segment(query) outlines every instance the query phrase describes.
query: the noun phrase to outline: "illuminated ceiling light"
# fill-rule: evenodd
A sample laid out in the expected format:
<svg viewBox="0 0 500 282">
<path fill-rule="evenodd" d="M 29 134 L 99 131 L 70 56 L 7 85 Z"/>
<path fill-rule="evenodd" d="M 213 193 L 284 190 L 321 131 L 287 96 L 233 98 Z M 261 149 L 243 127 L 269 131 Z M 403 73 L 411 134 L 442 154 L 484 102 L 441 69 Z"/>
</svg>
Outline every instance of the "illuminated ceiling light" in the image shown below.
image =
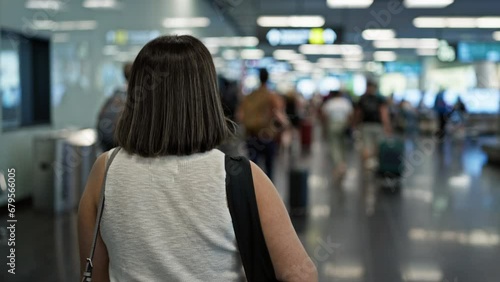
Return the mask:
<svg viewBox="0 0 500 282">
<path fill-rule="evenodd" d="M 423 49 L 435 49 L 439 48 L 439 40 L 435 38 L 420 38 L 418 42 L 418 48 Z"/>
<path fill-rule="evenodd" d="M 429 266 L 420 266 L 411 266 L 403 272 L 403 280 L 410 282 L 434 282 L 443 281 L 443 275 L 442 271 L 433 267 Z"/>
<path fill-rule="evenodd" d="M 238 53 L 237 51 L 232 49 L 227 49 L 229 50 L 225 50 L 222 52 L 222 56 L 225 60 L 229 60 L 228 61 L 237 59 L 239 54 Z"/>
<path fill-rule="evenodd" d="M 289 26 L 292 27 L 320 27 L 324 26 L 325 22 L 325 21 L 324 17 L 320 16 L 290 16 L 289 19 Z"/>
<path fill-rule="evenodd" d="M 349 69 L 360 69 L 364 67 L 364 64 L 361 62 L 344 62 L 344 65 L 343 63 L 344 68 Z"/>
<path fill-rule="evenodd" d="M 390 29 L 368 29 L 363 31 L 362 35 L 365 40 L 386 40 L 395 38 L 396 34 L 394 30 Z"/>
<path fill-rule="evenodd" d="M 302 54 L 309 55 L 353 55 L 362 54 L 364 49 L 359 45 L 346 44 L 332 45 L 318 45 L 306 44 L 299 46 L 299 50 Z"/>
<path fill-rule="evenodd" d="M 296 71 L 305 72 L 310 72 L 314 70 L 314 66 L 311 64 L 296 64 L 295 63 L 294 68 Z"/>
<path fill-rule="evenodd" d="M 58 0 L 30 0 L 26 2 L 25 7 L 25 8 L 30 9 L 50 10 L 54 10 L 57 11 L 63 9 L 64 5 L 65 4 Z"/>
<path fill-rule="evenodd" d="M 446 18 L 440 17 L 418 17 L 413 20 L 413 22 L 414 26 L 418 28 L 446 28 L 447 26 L 447 22 Z"/>
<path fill-rule="evenodd" d="M 403 5 L 407 8 L 444 8 L 454 3 L 454 0 L 405 0 Z"/>
<path fill-rule="evenodd" d="M 83 6 L 84 8 L 93 9 L 114 9 L 119 7 L 121 5 L 115 0 L 86 0 L 83 2 Z"/>
<path fill-rule="evenodd" d="M 302 60 L 305 60 L 306 58 L 303 54 L 299 54 L 295 53 L 296 54 L 278 55 L 274 55 L 273 53 L 273 57 L 277 60 L 290 61 Z"/>
<path fill-rule="evenodd" d="M 400 47 L 398 48 L 404 49 L 408 49 L 417 48 L 419 45 L 419 39 L 413 38 L 399 38 L 401 39 L 397 39 L 400 45 Z"/>
<path fill-rule="evenodd" d="M 213 46 L 209 47 L 207 47 L 207 48 L 212 55 L 216 55 L 219 51 L 219 47 Z"/>
<path fill-rule="evenodd" d="M 33 29 L 38 30 L 53 30 L 57 24 L 57 23 L 51 20 L 34 20 L 32 23 L 32 25 Z"/>
<path fill-rule="evenodd" d="M 256 37 L 249 36 L 247 37 L 241 37 L 239 38 L 241 46 L 250 47 L 254 47 L 258 45 L 259 43 L 259 39 Z"/>
<path fill-rule="evenodd" d="M 300 59 L 296 60 L 291 60 L 290 63 L 294 65 L 312 65 L 312 64 L 309 60 L 305 59 Z"/>
<path fill-rule="evenodd" d="M 284 16 L 282 17 L 274 16 L 276 17 L 270 16 L 262 16 L 257 19 L 257 23 L 259 26 L 266 27 L 288 27 L 288 17 Z"/>
<path fill-rule="evenodd" d="M 170 35 L 192 35 L 193 33 L 193 31 L 188 29 L 175 29 L 177 30 L 172 30 L 170 33 Z"/>
<path fill-rule="evenodd" d="M 320 16 L 262 16 L 257 19 L 257 25 L 264 27 L 320 27 L 324 26 L 325 22 L 324 17 Z"/>
<path fill-rule="evenodd" d="M 476 20 L 475 18 L 465 17 L 455 17 L 451 18 L 451 17 L 446 19 L 447 23 L 447 28 L 474 28 L 478 25 L 476 25 Z"/>
<path fill-rule="evenodd" d="M 207 27 L 209 26 L 211 22 L 209 18 L 205 17 L 196 17 L 192 18 L 166 18 L 163 22 L 163 26 L 166 28 L 192 28 L 203 27 Z"/>
<path fill-rule="evenodd" d="M 265 52 L 263 50 L 257 49 L 244 49 L 246 50 L 242 50 L 240 54 L 241 58 L 247 60 L 256 60 L 261 59 L 265 56 Z"/>
<path fill-rule="evenodd" d="M 395 52 L 391 51 L 376 51 L 378 52 L 374 52 L 373 56 L 375 61 L 382 62 L 396 61 L 397 60 L 397 56 Z"/>
<path fill-rule="evenodd" d="M 500 28 L 500 17 L 418 17 L 413 20 L 414 26 L 418 28 L 469 28 Z"/>
<path fill-rule="evenodd" d="M 378 49 L 437 49 L 439 46 L 439 40 L 434 38 L 424 38 L 420 39 L 414 38 L 398 38 L 400 39 L 386 40 L 378 40 L 373 42 L 374 47 Z"/>
<path fill-rule="evenodd" d="M 290 55 L 297 54 L 296 51 L 288 49 L 278 49 L 273 52 L 273 56 L 285 56 Z"/>
<path fill-rule="evenodd" d="M 230 47 L 253 47 L 258 46 L 259 42 L 258 38 L 254 37 L 207 37 L 202 39 L 203 43 L 207 46 Z"/>
<path fill-rule="evenodd" d="M 364 57 L 364 55 L 357 55 L 355 56 L 346 56 L 344 57 L 344 61 L 353 62 L 358 62 L 363 61 Z"/>
<path fill-rule="evenodd" d="M 380 41 L 374 41 L 373 44 L 375 48 L 380 49 L 396 49 L 401 48 L 401 45 L 399 41 L 397 40 L 384 40 Z"/>
<path fill-rule="evenodd" d="M 477 27 L 480 28 L 500 28 L 500 17 L 481 17 L 477 19 Z"/>
<path fill-rule="evenodd" d="M 64 31 L 74 31 L 93 30 L 97 28 L 97 22 L 92 20 L 82 21 L 65 21 L 57 22 L 49 20 L 42 20 L 38 21 L 33 21 L 33 29 L 40 30 Z"/>
<path fill-rule="evenodd" d="M 366 8 L 370 7 L 373 3 L 373 0 L 327 0 L 327 3 L 328 7 L 333 8 L 353 8 L 351 9 L 358 8 Z"/>
<path fill-rule="evenodd" d="M 202 40 L 205 45 L 205 46 L 210 47 L 208 46 L 221 47 L 226 46 L 221 42 L 220 38 L 215 37 L 211 37 L 209 38 L 203 38 Z"/>
<path fill-rule="evenodd" d="M 86 21 L 67 21 L 57 22 L 56 25 L 55 30 L 60 31 L 82 30 L 93 30 L 97 28 L 97 22 L 92 20 L 88 20 Z"/>
<path fill-rule="evenodd" d="M 497 31 L 493 33 L 493 39 L 497 41 L 500 41 L 500 31 Z"/>
<path fill-rule="evenodd" d="M 321 58 L 316 62 L 320 64 L 326 64 L 337 65 L 342 64 L 343 60 L 342 59 L 330 58 Z"/>
<path fill-rule="evenodd" d="M 236 47 L 253 47 L 258 46 L 259 42 L 258 38 L 254 37 L 220 37 L 215 40 L 217 40 L 219 45 L 223 46 Z"/>
<path fill-rule="evenodd" d="M 325 49 L 323 45 L 312 45 L 308 44 L 306 45 L 302 45 L 299 47 L 299 51 L 303 54 L 310 55 L 319 55 L 324 54 L 326 55 Z M 329 48 L 332 49 L 337 49 L 335 48 Z M 340 52 L 337 53 L 340 54 Z"/>
<path fill-rule="evenodd" d="M 416 52 L 418 56 L 437 56 L 437 50 L 435 49 L 417 49 Z"/>
</svg>

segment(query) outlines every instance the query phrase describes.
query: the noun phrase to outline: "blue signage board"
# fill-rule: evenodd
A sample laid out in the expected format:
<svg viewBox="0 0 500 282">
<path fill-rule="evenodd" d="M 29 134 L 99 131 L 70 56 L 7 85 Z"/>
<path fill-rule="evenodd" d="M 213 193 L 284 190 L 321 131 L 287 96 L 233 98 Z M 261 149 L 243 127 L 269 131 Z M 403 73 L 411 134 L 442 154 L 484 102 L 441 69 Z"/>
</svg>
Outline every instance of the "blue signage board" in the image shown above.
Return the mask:
<svg viewBox="0 0 500 282">
<path fill-rule="evenodd" d="M 323 45 L 336 44 L 341 43 L 342 37 L 341 29 L 337 28 L 327 28 L 320 27 L 322 28 L 259 28 L 258 35 L 260 42 L 266 42 L 272 46 L 297 46 L 305 44 Z"/>
<path fill-rule="evenodd" d="M 500 42 L 460 42 L 458 45 L 458 57 L 461 62 L 468 62 L 485 61 L 500 62 Z"/>
</svg>

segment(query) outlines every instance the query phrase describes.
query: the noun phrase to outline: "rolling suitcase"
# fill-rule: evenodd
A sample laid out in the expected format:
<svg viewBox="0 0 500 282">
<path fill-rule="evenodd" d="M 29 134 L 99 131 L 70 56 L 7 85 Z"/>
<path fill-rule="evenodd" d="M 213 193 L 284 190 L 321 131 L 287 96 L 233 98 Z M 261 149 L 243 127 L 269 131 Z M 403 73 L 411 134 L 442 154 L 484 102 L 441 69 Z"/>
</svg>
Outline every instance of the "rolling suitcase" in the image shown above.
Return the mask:
<svg viewBox="0 0 500 282">
<path fill-rule="evenodd" d="M 309 150 L 311 146 L 312 142 L 313 126 L 312 122 L 306 120 L 301 123 L 300 131 L 301 137 L 301 143 L 303 148 L 307 150 Z"/>
<path fill-rule="evenodd" d="M 401 179 L 403 175 L 404 171 L 404 143 L 402 140 L 395 138 L 390 138 L 381 142 L 379 148 L 379 156 L 378 154 L 379 162 L 378 175 L 383 179 L 383 188 L 399 189 L 401 185 Z"/>
<path fill-rule="evenodd" d="M 305 215 L 307 211 L 308 195 L 308 179 L 309 173 L 307 169 L 303 168 L 291 168 L 289 174 L 289 196 L 290 214 L 294 216 L 301 216 Z"/>
</svg>

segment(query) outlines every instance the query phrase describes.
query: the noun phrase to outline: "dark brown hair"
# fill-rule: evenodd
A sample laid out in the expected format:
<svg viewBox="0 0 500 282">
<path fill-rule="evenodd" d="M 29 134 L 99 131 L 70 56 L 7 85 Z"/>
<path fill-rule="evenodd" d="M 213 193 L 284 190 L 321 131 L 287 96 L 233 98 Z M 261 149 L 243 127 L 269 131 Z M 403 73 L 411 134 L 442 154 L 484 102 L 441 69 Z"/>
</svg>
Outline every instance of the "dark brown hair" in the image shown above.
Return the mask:
<svg viewBox="0 0 500 282">
<path fill-rule="evenodd" d="M 147 44 L 139 53 L 133 64 L 129 85 L 126 106 L 118 123 L 115 136 L 118 145 L 130 153 L 146 157 L 152 157 L 170 155 L 187 155 L 209 151 L 220 145 L 225 139 L 229 132 L 222 108 L 217 84 L 216 73 L 211 54 L 201 41 L 191 36 L 164 36 L 156 39 Z"/>
</svg>

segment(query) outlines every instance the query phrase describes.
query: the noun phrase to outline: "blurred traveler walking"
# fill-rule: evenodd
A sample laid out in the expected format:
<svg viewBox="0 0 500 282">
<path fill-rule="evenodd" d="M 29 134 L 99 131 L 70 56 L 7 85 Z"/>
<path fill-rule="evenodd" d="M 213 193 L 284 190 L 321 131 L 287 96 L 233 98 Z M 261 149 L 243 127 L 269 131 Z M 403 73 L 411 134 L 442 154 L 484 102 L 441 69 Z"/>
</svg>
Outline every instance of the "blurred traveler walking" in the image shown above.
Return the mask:
<svg viewBox="0 0 500 282">
<path fill-rule="evenodd" d="M 434 109 L 438 117 L 439 121 L 439 128 L 437 134 L 438 138 L 444 138 L 446 135 L 446 129 L 448 118 L 449 111 L 449 107 L 445 101 L 444 98 L 444 90 L 441 90 L 436 96 L 435 102 L 434 105 Z"/>
<path fill-rule="evenodd" d="M 378 94 L 377 84 L 370 80 L 367 84 L 366 93 L 359 99 L 356 109 L 356 126 L 360 126 L 361 134 L 362 135 L 363 149 L 362 155 L 364 160 L 368 162 L 364 163 L 368 167 L 373 168 L 375 165 L 373 157 L 374 157 L 385 131 L 386 134 L 391 134 L 392 131 L 388 107 L 385 98 Z"/>
<path fill-rule="evenodd" d="M 411 140 L 415 140 L 418 134 L 419 128 L 418 130 L 419 124 L 418 113 L 416 109 L 407 101 L 403 99 L 400 104 L 400 112 L 402 116 L 404 123 L 404 128 L 405 136 Z"/>
<path fill-rule="evenodd" d="M 317 281 L 317 272 L 296 235 L 284 205 L 272 183 L 258 167 L 242 158 L 227 158 L 217 148 L 229 133 L 221 104 L 215 69 L 210 52 L 198 39 L 190 36 L 166 36 L 153 40 L 140 51 L 133 65 L 126 105 L 117 127 L 116 137 L 119 147 L 100 156 L 93 168 L 80 203 L 78 224 L 81 263 L 85 278 L 92 274 L 93 281 L 243 281 L 242 264 L 248 281 L 259 281 L 258 264 L 271 261 L 273 279 L 264 281 Z M 267 251 L 256 260 L 249 260 L 248 252 L 260 246 Z M 244 192 L 234 188 L 233 177 L 237 178 L 244 174 L 250 178 L 236 183 L 241 187 L 252 188 Z M 255 203 L 255 207 L 249 207 L 254 225 L 240 219 L 248 212 L 246 203 Z M 96 237 L 95 251 L 84 268 L 88 253 L 93 243 Z M 247 197 L 236 205 L 233 197 Z M 235 167 L 226 167 L 231 159 Z"/>
<path fill-rule="evenodd" d="M 344 174 L 347 168 L 345 157 L 345 144 L 346 130 L 350 123 L 353 112 L 353 107 L 350 101 L 343 97 L 342 93 L 338 91 L 330 91 L 331 100 L 330 98 L 323 107 L 322 111 L 326 121 L 327 125 L 331 154 L 336 174 Z"/>
<path fill-rule="evenodd" d="M 245 128 L 247 137 L 247 146 L 249 158 L 254 162 L 258 163 L 261 156 L 263 156 L 265 161 L 265 170 L 268 177 L 272 179 L 273 173 L 274 160 L 276 155 L 277 139 L 289 123 L 285 114 L 285 106 L 282 98 L 268 88 L 267 83 L 270 75 L 266 69 L 261 69 L 259 74 L 261 85 L 259 88 L 244 98 L 239 113 L 239 120 L 241 120 Z"/>
<path fill-rule="evenodd" d="M 103 151 L 108 151 L 117 146 L 117 145 L 114 139 L 114 135 L 117 124 L 119 117 L 123 110 L 125 105 L 127 93 L 128 83 L 130 76 L 132 67 L 132 63 L 126 63 L 123 68 L 123 73 L 126 80 L 126 84 L 123 87 L 116 89 L 112 96 L 108 98 L 103 106 L 100 111 L 98 118 L 97 130 L 100 146 Z"/>
<path fill-rule="evenodd" d="M 461 98 L 462 97 L 458 97 L 453 109 L 454 112 L 458 115 L 458 119 L 461 124 L 464 125 L 467 117 L 467 113 L 468 113 L 467 109 Z"/>
<path fill-rule="evenodd" d="M 286 107 L 286 114 L 291 125 L 283 134 L 281 139 L 282 149 L 285 151 L 290 150 L 294 141 L 294 140 L 298 140 L 300 125 L 301 127 L 301 103 L 299 98 L 299 94 L 294 90 L 289 90 L 284 98 Z"/>
<path fill-rule="evenodd" d="M 241 135 L 239 130 L 235 123 L 236 115 L 239 104 L 239 93 L 238 86 L 237 82 L 230 81 L 223 77 L 219 77 L 219 87 L 221 98 L 222 105 L 226 118 L 230 120 L 230 127 L 232 136 L 228 137 L 224 143 L 218 149 L 227 155 L 234 156 L 243 154 L 240 149 L 243 145 Z"/>
</svg>

